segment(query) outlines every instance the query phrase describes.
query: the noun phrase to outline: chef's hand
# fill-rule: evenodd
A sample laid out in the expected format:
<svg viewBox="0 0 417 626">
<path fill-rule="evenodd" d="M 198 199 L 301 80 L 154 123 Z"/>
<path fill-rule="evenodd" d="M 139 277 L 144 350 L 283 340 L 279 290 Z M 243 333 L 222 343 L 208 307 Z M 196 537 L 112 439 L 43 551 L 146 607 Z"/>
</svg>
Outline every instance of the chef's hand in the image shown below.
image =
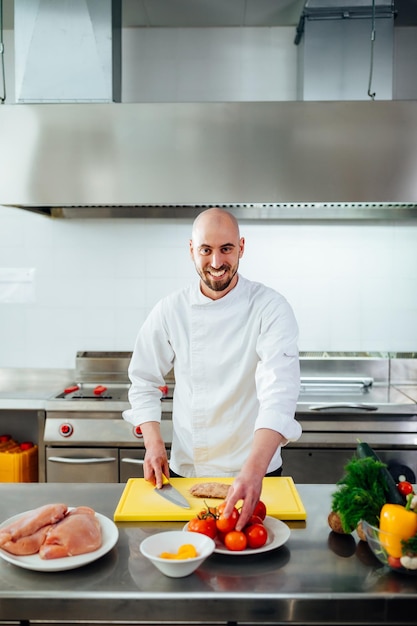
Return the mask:
<svg viewBox="0 0 417 626">
<path fill-rule="evenodd" d="M 243 500 L 243 504 L 240 512 L 240 516 L 236 526 L 236 530 L 242 530 L 252 514 L 256 505 L 260 499 L 262 488 L 262 482 L 271 460 L 279 445 L 287 442 L 279 432 L 264 428 L 255 431 L 253 442 L 249 456 L 228 492 L 226 500 L 226 505 L 223 513 L 227 518 L 232 512 L 233 508 L 239 500 Z"/>
<path fill-rule="evenodd" d="M 262 482 L 264 475 L 262 471 L 260 475 L 256 475 L 252 472 L 247 476 L 243 469 L 233 482 L 228 492 L 226 499 L 226 505 L 223 513 L 227 518 L 232 512 L 233 508 L 240 499 L 243 503 L 240 513 L 239 519 L 236 525 L 236 530 L 242 530 L 250 518 L 260 498 L 262 487 Z"/>
<path fill-rule="evenodd" d="M 140 425 L 144 439 L 144 443 L 146 449 L 144 461 L 144 478 L 158 488 L 162 487 L 163 482 L 162 475 L 169 477 L 169 467 L 166 449 L 160 431 L 160 426 L 159 422 L 147 422 Z"/>
</svg>

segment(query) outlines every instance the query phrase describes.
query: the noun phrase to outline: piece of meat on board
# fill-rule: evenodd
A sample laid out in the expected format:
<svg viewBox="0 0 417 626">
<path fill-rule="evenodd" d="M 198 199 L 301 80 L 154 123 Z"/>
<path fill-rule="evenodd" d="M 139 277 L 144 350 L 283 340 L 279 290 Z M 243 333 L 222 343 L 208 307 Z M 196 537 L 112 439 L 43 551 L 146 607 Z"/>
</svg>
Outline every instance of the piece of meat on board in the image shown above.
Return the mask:
<svg viewBox="0 0 417 626">
<path fill-rule="evenodd" d="M 230 485 L 228 484 L 217 482 L 203 482 L 192 485 L 189 491 L 192 496 L 197 497 L 204 498 L 202 497 L 208 498 L 225 499 L 227 495 Z"/>
<path fill-rule="evenodd" d="M 9 541 L 2 545 L 2 549 L 16 556 L 27 556 L 35 554 L 38 552 L 44 540 L 47 533 L 52 526 L 48 525 L 41 528 L 31 535 L 21 537 L 16 540 Z"/>
<path fill-rule="evenodd" d="M 10 541 L 15 541 L 23 537 L 32 535 L 38 531 L 42 527 L 53 524 L 64 518 L 68 508 L 66 504 L 48 504 L 29 511 L 0 530 L 0 547 Z"/>
<path fill-rule="evenodd" d="M 40 558 L 45 559 L 63 558 L 69 556 L 75 556 L 91 552 L 96 550 L 102 545 L 102 539 L 101 526 L 94 510 L 88 507 L 82 506 L 70 511 L 65 518 L 53 526 L 48 532 L 42 545 L 40 546 L 39 553 Z"/>
</svg>

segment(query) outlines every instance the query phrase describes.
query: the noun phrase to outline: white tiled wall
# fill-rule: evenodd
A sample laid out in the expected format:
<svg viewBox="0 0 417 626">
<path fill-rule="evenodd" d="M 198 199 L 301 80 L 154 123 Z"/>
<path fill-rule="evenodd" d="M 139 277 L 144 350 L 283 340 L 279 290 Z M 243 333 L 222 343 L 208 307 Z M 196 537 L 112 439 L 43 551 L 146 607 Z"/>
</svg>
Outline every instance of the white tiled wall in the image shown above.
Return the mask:
<svg viewBox="0 0 417 626">
<path fill-rule="evenodd" d="M 14 209 L 0 207 L 0 268 L 35 268 L 34 302 L 0 302 L 0 367 L 46 367 L 73 368 L 76 350 L 131 350 L 138 328 L 152 305 L 162 296 L 194 279 L 196 275 L 188 250 L 191 222 L 184 220 L 53 220 Z M 263 282 L 282 292 L 292 304 L 299 322 L 301 350 L 350 350 L 417 351 L 417 225 L 395 223 L 374 225 L 364 224 L 280 224 L 246 222 L 241 225 L 241 233 L 246 239 L 246 250 L 239 269 L 246 277 Z"/>
<path fill-rule="evenodd" d="M 295 29 L 287 27 L 275 28 L 181 28 L 123 29 L 123 102 L 206 101 L 266 101 L 296 99 L 297 63 L 297 48 L 294 44 Z"/>
</svg>

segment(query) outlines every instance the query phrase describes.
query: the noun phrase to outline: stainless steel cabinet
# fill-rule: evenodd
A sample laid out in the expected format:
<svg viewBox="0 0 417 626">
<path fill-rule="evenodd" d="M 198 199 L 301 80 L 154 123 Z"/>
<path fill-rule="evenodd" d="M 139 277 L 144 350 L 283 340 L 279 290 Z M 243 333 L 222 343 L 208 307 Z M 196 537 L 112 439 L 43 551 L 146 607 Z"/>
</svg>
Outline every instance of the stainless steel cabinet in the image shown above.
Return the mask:
<svg viewBox="0 0 417 626">
<path fill-rule="evenodd" d="M 325 484 L 334 484 L 342 478 L 345 466 L 353 457 L 356 449 L 347 447 L 341 448 L 327 448 L 315 446 L 310 448 L 299 448 L 285 447 L 282 452 L 283 464 L 283 475 L 291 476 L 296 483 Z M 414 483 L 417 472 L 417 454 L 415 450 L 396 449 L 384 449 L 374 448 L 382 462 L 386 463 L 391 472 L 397 481 L 403 473 L 406 479 Z"/>
</svg>

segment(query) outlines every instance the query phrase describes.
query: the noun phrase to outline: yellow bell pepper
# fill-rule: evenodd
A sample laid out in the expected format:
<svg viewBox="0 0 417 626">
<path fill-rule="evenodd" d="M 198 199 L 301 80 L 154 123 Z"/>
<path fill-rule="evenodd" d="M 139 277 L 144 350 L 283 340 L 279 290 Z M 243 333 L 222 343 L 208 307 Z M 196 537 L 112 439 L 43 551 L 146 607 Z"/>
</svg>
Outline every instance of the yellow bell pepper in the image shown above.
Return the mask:
<svg viewBox="0 0 417 626">
<path fill-rule="evenodd" d="M 380 514 L 380 531 L 382 531 L 379 536 L 381 544 L 383 545 L 389 555 L 396 558 L 402 557 L 402 540 L 407 540 L 417 534 L 417 514 L 413 511 L 401 505 L 395 504 L 385 504 L 382 508 Z"/>
</svg>

